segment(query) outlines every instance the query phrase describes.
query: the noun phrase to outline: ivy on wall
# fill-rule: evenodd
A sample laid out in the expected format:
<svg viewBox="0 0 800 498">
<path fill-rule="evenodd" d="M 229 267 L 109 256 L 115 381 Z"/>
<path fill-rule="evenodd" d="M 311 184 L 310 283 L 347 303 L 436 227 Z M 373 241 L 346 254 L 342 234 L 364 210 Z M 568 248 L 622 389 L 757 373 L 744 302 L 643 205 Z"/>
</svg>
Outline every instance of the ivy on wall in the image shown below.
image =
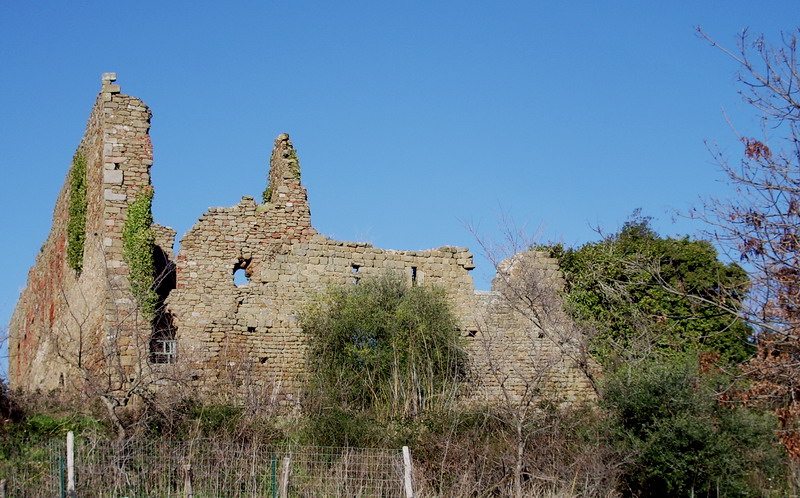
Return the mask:
<svg viewBox="0 0 800 498">
<path fill-rule="evenodd" d="M 153 192 L 152 188 L 149 188 L 129 204 L 127 216 L 124 224 L 122 236 L 123 242 L 123 256 L 129 267 L 129 279 L 131 291 L 139 306 L 141 314 L 149 320 L 154 316 L 158 297 L 154 289 L 155 269 L 153 251 L 155 237 L 151 227 L 153 220 L 151 211 Z"/>
<path fill-rule="evenodd" d="M 271 185 L 268 185 L 262 194 L 262 199 L 264 203 L 267 203 L 271 201 L 272 193 L 273 190 Z"/>
<path fill-rule="evenodd" d="M 283 155 L 286 166 L 286 172 L 290 175 L 283 178 L 292 178 L 299 181 L 301 177 L 299 159 L 295 150 L 291 148 L 288 152 L 284 152 Z M 268 184 L 262 195 L 262 199 L 264 203 L 268 203 L 271 201 L 273 190 L 273 185 Z"/>
<path fill-rule="evenodd" d="M 295 179 L 299 180 L 301 175 L 300 174 L 300 166 L 299 159 L 295 150 L 291 149 L 288 156 L 288 169 L 290 173 Z"/>
<path fill-rule="evenodd" d="M 86 177 L 86 160 L 81 153 L 77 152 L 73 159 L 70 177 L 70 185 L 68 215 L 69 215 L 67 230 L 67 261 L 70 267 L 78 273 L 82 271 L 85 240 L 85 232 L 87 208 Z"/>
</svg>

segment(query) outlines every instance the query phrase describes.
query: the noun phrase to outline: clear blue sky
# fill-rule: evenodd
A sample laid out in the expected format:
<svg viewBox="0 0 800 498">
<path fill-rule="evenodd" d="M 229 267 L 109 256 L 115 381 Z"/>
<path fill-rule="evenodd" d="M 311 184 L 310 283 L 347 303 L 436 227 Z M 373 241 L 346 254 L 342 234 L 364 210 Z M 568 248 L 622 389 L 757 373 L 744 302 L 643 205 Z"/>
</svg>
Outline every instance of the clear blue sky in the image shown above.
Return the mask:
<svg viewBox="0 0 800 498">
<path fill-rule="evenodd" d="M 499 217 L 506 215 L 542 234 L 540 239 L 579 244 L 596 238 L 592 225 L 615 231 L 636 207 L 656 219 L 655 227 L 665 234 L 692 233 L 698 226 L 674 217 L 673 210 L 687 210 L 701 196 L 728 192 L 704 147 L 704 139 L 717 141 L 734 155 L 740 149 L 722 115 L 723 107 L 743 133 L 755 129 L 755 118 L 736 96 L 736 65 L 695 36 L 694 26 L 700 25 L 721 42 L 732 47 L 743 27 L 772 38 L 800 24 L 798 0 L 641 2 L 559 1 L 365 1 L 221 2 L 189 1 L 85 2 L 0 0 L 0 172 L 0 221 L 4 230 L 0 252 L 0 325 L 5 326 L 39 248 L 49 232 L 53 206 L 98 90 L 101 72 L 116 71 L 124 93 L 142 98 L 153 110 L 155 218 L 183 234 L 209 206 L 232 206 L 244 195 L 259 196 L 265 186 L 268 157 L 276 134 L 290 132 L 300 158 L 315 225 L 325 235 L 344 240 L 365 240 L 383 248 L 420 249 L 448 245 L 477 246 L 465 224 L 475 224 L 484 237 L 498 237 Z M 476 286 L 486 289 L 492 273 L 485 260 L 477 258 Z"/>
</svg>

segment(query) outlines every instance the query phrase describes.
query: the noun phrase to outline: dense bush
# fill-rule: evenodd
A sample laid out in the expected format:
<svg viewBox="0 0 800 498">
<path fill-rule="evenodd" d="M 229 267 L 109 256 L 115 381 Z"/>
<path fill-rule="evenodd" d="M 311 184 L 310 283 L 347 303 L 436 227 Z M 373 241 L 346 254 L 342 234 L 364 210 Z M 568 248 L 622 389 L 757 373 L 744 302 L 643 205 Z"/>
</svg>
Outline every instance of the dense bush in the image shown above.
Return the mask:
<svg viewBox="0 0 800 498">
<path fill-rule="evenodd" d="M 319 437 L 325 434 L 337 434 L 331 444 L 366 444 L 371 442 L 373 432 L 365 429 L 371 422 L 385 428 L 391 426 L 403 432 L 403 421 L 447 405 L 456 397 L 460 380 L 464 372 L 466 357 L 457 330 L 457 323 L 443 290 L 433 287 L 408 285 L 395 275 L 361 279 L 357 284 L 332 288 L 318 297 L 302 316 L 302 327 L 309 336 L 309 380 L 305 400 L 305 409 L 312 419 L 311 433 Z M 383 437 L 391 437 L 395 432 L 382 429 Z"/>
<path fill-rule="evenodd" d="M 627 493 L 638 496 L 749 496 L 757 495 L 780 485 L 786 458 L 775 436 L 776 420 L 768 414 L 756 412 L 745 407 L 720 402 L 717 392 L 725 380 L 711 373 L 701 374 L 696 361 L 682 359 L 668 362 L 655 362 L 634 368 L 623 367 L 608 379 L 603 405 L 610 411 L 609 430 L 616 449 L 627 461 L 621 481 L 621 488 Z"/>
<path fill-rule="evenodd" d="M 709 242 L 688 238 L 660 237 L 649 225 L 649 219 L 635 214 L 618 233 L 577 248 L 565 248 L 560 245 L 544 247 L 557 259 L 565 276 L 567 308 L 577 321 L 589 324 L 599 332 L 592 345 L 596 357 L 607 366 L 619 364 L 638 356 L 666 356 L 681 355 L 686 352 L 715 352 L 728 362 L 739 363 L 752 356 L 756 348 L 748 341 L 752 330 L 733 313 L 741 307 L 741 300 L 750 282 L 746 273 L 738 264 L 720 262 L 716 250 Z"/>
</svg>

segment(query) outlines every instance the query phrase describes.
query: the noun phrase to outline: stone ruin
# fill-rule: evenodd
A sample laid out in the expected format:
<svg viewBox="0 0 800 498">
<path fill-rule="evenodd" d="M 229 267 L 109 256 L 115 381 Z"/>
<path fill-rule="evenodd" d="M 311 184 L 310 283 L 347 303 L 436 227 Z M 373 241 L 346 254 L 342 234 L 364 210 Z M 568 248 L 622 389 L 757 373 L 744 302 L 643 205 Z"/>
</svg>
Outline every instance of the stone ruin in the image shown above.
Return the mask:
<svg viewBox="0 0 800 498">
<path fill-rule="evenodd" d="M 82 270 L 78 273 L 67 264 L 70 174 L 56 201 L 51 231 L 38 256 L 10 321 L 9 378 L 11 388 L 46 391 L 59 390 L 90 395 L 142 385 L 157 387 L 178 381 L 205 394 L 267 392 L 271 400 L 286 405 L 297 404 L 305 370 L 307 339 L 299 325 L 297 315 L 311 296 L 330 285 L 354 285 L 362 278 L 387 272 L 397 273 L 413 285 L 434 284 L 445 289 L 460 320 L 469 353 L 468 398 L 482 400 L 529 397 L 535 393 L 567 401 L 593 398 L 593 388 L 575 338 L 564 332 L 573 329 L 560 311 L 544 310 L 514 289 L 521 272 L 539 289 L 563 286 L 556 262 L 533 250 L 518 255 L 502 266 L 492 291 L 475 291 L 472 280 L 473 256 L 465 247 L 443 247 L 421 251 L 383 250 L 366 243 L 337 241 L 318 233 L 312 225 L 308 198 L 300 178 L 300 165 L 288 134 L 278 135 L 269 163 L 269 182 L 263 203 L 244 196 L 236 206 L 209 209 L 182 238 L 178 255 L 173 253 L 175 230 L 154 223 L 158 308 L 155 318 L 145 318 L 132 294 L 123 247 L 123 228 L 131 202 L 151 191 L 150 176 L 153 154 L 149 133 L 151 112 L 140 99 L 122 94 L 114 73 L 107 73 L 77 151 L 86 161 L 86 220 Z M 539 318 L 544 314 L 552 317 L 544 324 Z"/>
</svg>

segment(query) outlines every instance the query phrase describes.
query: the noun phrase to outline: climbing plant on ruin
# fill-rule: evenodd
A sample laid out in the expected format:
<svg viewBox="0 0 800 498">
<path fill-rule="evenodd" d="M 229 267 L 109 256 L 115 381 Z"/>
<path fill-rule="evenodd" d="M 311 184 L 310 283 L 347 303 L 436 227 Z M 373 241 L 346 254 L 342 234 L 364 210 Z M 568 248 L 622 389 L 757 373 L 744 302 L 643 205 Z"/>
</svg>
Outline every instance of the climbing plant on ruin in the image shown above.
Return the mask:
<svg viewBox="0 0 800 498">
<path fill-rule="evenodd" d="M 262 199 L 264 203 L 267 203 L 271 201 L 272 193 L 273 190 L 271 185 L 268 185 L 262 194 Z"/>
<path fill-rule="evenodd" d="M 86 160 L 81 153 L 77 152 L 73 158 L 71 174 L 69 179 L 70 183 L 69 209 L 68 210 L 69 218 L 67 230 L 67 260 L 70 267 L 78 273 L 82 271 L 85 240 L 85 231 L 87 207 L 86 186 Z"/>
<path fill-rule="evenodd" d="M 298 180 L 300 179 L 300 166 L 299 159 L 295 150 L 291 149 L 288 154 L 288 160 L 287 162 L 289 171 L 294 178 Z"/>
<path fill-rule="evenodd" d="M 137 302 L 143 315 L 149 319 L 153 317 L 158 297 L 154 289 L 155 268 L 153 255 L 154 235 L 151 226 L 153 221 L 151 209 L 153 192 L 152 188 L 148 188 L 137 199 L 130 203 L 122 234 L 123 242 L 123 256 L 129 267 L 129 279 L 131 291 Z"/>
</svg>

